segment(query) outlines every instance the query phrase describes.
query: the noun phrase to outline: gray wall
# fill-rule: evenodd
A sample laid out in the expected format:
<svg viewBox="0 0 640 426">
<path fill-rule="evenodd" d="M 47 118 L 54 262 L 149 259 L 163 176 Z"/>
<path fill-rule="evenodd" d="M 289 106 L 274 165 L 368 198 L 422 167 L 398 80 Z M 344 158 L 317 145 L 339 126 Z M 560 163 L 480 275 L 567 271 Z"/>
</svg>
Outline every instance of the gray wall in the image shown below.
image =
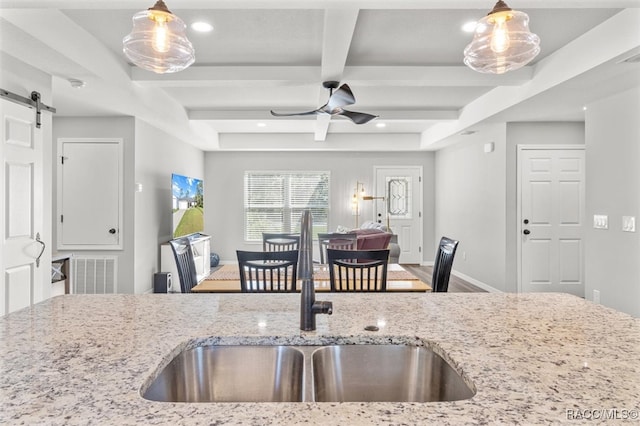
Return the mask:
<svg viewBox="0 0 640 426">
<path fill-rule="evenodd" d="M 445 235 L 460 241 L 454 265 L 454 270 L 475 281 L 501 291 L 517 292 L 517 267 L 516 246 L 517 242 L 516 173 L 516 155 L 517 145 L 546 144 L 584 144 L 584 125 L 580 122 L 533 122 L 529 123 L 509 123 L 489 124 L 475 128 L 476 133 L 468 136 L 457 136 L 449 142 L 453 145 L 436 152 L 436 236 Z M 493 142 L 495 148 L 494 152 L 484 153 L 484 145 Z"/>
<path fill-rule="evenodd" d="M 505 290 L 513 292 L 517 291 L 517 244 L 519 237 L 517 230 L 517 178 L 517 145 L 583 145 L 585 141 L 584 122 L 520 122 L 520 123 L 507 123 L 506 176 L 506 207 L 507 211 L 506 222 L 506 271 L 505 275 L 506 283 Z"/>
<path fill-rule="evenodd" d="M 53 148 L 54 154 L 52 158 L 54 166 L 53 172 L 54 192 L 61 190 L 57 184 L 57 169 L 59 165 L 57 149 L 57 139 L 62 138 L 121 138 L 123 142 L 124 158 L 123 170 L 124 174 L 123 211 L 123 229 L 119 231 L 123 242 L 123 250 L 71 250 L 70 252 L 80 255 L 102 255 L 118 257 L 118 271 L 117 284 L 119 293 L 134 293 L 133 279 L 134 273 L 134 208 L 134 167 L 135 163 L 134 150 L 135 139 L 134 134 L 134 126 L 135 122 L 133 117 L 55 117 L 53 124 Z M 56 227 L 57 221 L 56 200 L 54 196 L 53 204 L 54 246 L 57 242 Z"/>
<path fill-rule="evenodd" d="M 172 209 L 171 174 L 175 173 L 200 179 L 204 178 L 204 153 L 191 145 L 177 140 L 171 136 L 140 120 L 136 120 L 135 131 L 135 182 L 142 184 L 143 190 L 135 194 L 135 292 L 140 293 L 152 290 L 153 273 L 161 271 L 159 245 L 172 238 Z"/>
<path fill-rule="evenodd" d="M 458 136 L 456 140 L 452 140 L 453 145 L 436 152 L 436 164 L 435 233 L 437 237 L 446 236 L 460 241 L 453 268 L 458 272 L 499 290 L 505 290 L 505 220 L 506 215 L 505 198 L 506 125 L 502 123 L 479 127 L 474 135 Z M 484 144 L 494 142 L 494 152 L 484 154 Z"/>
<path fill-rule="evenodd" d="M 636 216 L 637 222 L 640 205 L 640 169 L 638 165 L 640 160 L 640 89 L 633 89 L 589 105 L 586 117 L 587 175 L 586 211 L 589 224 L 594 214 L 605 214 L 609 216 L 609 230 L 601 230 L 588 226 L 586 233 L 586 298 L 592 299 L 594 290 L 599 290 L 602 304 L 640 317 L 640 238 L 638 233 L 621 232 L 621 216 Z"/>
<path fill-rule="evenodd" d="M 86 250 L 73 250 L 75 254 L 90 255 L 109 255 L 118 257 L 118 293 L 140 293 L 152 291 L 153 273 L 161 270 L 159 245 L 171 238 L 172 226 L 171 173 L 177 173 L 202 179 L 204 155 L 202 151 L 163 132 L 143 121 L 130 117 L 100 117 L 96 118 L 78 117 L 71 118 L 62 117 L 54 119 L 54 139 L 70 137 L 105 138 L 122 138 L 124 142 L 124 229 L 120 231 L 123 238 L 123 250 L 96 251 Z M 137 193 L 135 190 L 135 183 L 141 183 L 144 191 Z M 54 164 L 57 156 L 54 152 Z M 55 217 L 55 203 L 53 209 Z"/>
<path fill-rule="evenodd" d="M 357 181 L 364 183 L 367 193 L 372 193 L 374 180 L 373 167 L 387 165 L 391 166 L 412 165 L 423 167 L 423 214 L 424 218 L 423 237 L 423 261 L 433 261 L 434 197 L 434 154 L 430 152 L 376 152 L 372 153 L 344 152 L 208 152 L 205 156 L 205 231 L 212 235 L 212 251 L 219 254 L 222 261 L 231 262 L 236 260 L 235 249 L 252 250 L 262 249 L 258 244 L 245 243 L 243 232 L 243 182 L 245 170 L 314 170 L 331 172 L 330 200 L 331 210 L 329 221 L 331 231 L 339 225 L 350 227 L 356 226 L 351 211 L 351 198 Z M 363 207 L 360 222 L 373 219 L 372 203 L 362 203 Z M 391 143 L 394 136 L 389 136 Z"/>
</svg>

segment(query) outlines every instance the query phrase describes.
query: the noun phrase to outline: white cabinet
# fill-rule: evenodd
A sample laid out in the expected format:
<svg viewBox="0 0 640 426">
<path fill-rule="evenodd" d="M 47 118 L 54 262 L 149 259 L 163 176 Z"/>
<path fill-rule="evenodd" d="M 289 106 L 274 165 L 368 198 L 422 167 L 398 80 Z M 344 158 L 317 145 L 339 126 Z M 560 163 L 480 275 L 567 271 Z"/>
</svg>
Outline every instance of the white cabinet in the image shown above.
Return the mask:
<svg viewBox="0 0 640 426">
<path fill-rule="evenodd" d="M 196 268 L 197 279 L 199 283 L 210 274 L 210 236 L 198 233 L 187 236 L 191 243 L 194 257 L 194 261 Z M 161 272 L 170 272 L 172 275 L 172 285 L 168 292 L 181 292 L 181 285 L 173 252 L 169 243 L 165 243 L 161 245 Z"/>
</svg>

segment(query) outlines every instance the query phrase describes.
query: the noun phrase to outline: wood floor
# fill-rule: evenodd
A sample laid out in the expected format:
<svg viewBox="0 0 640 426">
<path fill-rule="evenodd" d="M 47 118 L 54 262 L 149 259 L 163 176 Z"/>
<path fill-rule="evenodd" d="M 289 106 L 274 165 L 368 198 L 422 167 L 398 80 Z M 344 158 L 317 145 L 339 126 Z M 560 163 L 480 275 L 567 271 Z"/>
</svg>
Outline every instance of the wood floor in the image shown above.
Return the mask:
<svg viewBox="0 0 640 426">
<path fill-rule="evenodd" d="M 486 292 L 485 290 L 471 284 L 452 274 L 450 278 L 448 292 Z M 430 285 L 432 280 L 432 266 L 422 266 L 411 264 L 404 264 L 401 266 L 416 275 L 422 281 Z M 221 267 L 221 265 L 211 268 L 211 273 Z"/>
<path fill-rule="evenodd" d="M 452 274 L 450 277 L 448 291 L 451 292 L 486 292 L 486 291 Z M 430 285 L 432 280 L 432 266 L 406 265 L 404 264 L 401 266 L 420 278 L 420 280 Z"/>
</svg>

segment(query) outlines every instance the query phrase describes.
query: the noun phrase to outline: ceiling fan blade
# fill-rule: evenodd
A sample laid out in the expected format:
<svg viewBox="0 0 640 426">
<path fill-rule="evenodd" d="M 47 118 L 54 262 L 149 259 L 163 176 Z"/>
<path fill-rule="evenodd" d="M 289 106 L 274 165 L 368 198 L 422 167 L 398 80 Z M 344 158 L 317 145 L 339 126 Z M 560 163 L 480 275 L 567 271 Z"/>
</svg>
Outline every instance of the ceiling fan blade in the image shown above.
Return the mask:
<svg viewBox="0 0 640 426">
<path fill-rule="evenodd" d="M 270 111 L 273 116 L 281 117 L 290 116 L 297 116 L 312 115 L 316 115 L 325 112 L 321 110 L 316 110 L 304 112 L 296 113 L 277 113 L 272 110 Z"/>
<path fill-rule="evenodd" d="M 343 84 L 331 95 L 326 105 L 324 105 L 321 109 L 330 114 L 335 114 L 337 111 L 335 111 L 344 107 L 344 106 L 351 105 L 355 103 L 355 98 L 351 90 L 347 84 Z"/>
<path fill-rule="evenodd" d="M 347 117 L 352 120 L 356 124 L 364 124 L 378 117 L 378 116 L 370 114 L 345 110 L 343 110 L 337 114 Z"/>
</svg>

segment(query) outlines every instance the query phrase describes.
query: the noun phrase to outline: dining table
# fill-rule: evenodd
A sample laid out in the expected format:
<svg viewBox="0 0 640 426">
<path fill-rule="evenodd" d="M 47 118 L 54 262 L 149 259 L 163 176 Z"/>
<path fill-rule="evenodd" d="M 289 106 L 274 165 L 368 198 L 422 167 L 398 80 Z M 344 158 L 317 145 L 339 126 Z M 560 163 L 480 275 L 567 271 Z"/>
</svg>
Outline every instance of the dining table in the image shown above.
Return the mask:
<svg viewBox="0 0 640 426">
<path fill-rule="evenodd" d="M 240 276 L 239 268 L 237 264 L 224 264 L 191 289 L 191 292 L 200 293 L 241 293 Z M 389 264 L 387 274 L 387 292 L 427 292 L 432 290 L 431 286 L 421 280 L 399 264 Z M 329 292 L 331 289 L 328 266 L 323 264 L 315 264 L 313 273 L 314 285 L 315 290 L 321 292 Z M 301 281 L 297 281 L 297 291 L 300 291 Z"/>
</svg>

